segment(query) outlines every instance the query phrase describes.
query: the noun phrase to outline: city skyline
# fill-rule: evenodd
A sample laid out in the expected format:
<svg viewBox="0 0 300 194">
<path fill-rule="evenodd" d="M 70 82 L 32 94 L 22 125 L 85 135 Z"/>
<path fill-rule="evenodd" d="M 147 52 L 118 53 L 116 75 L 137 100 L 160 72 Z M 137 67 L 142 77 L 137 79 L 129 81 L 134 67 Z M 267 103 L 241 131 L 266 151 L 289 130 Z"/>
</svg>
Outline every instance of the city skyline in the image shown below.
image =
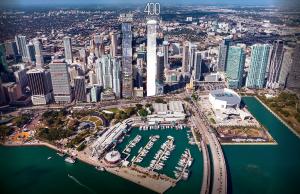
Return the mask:
<svg viewBox="0 0 300 194">
<path fill-rule="evenodd" d="M 187 0 L 183 1 L 177 0 L 158 0 L 154 2 L 158 2 L 166 6 L 189 5 L 211 5 L 222 6 L 226 5 L 255 6 L 292 6 L 295 8 L 300 6 L 300 2 L 296 0 L 255 0 L 251 1 L 229 0 Z M 35 0 L 16 0 L 10 1 L 4 0 L 1 5 L 6 6 L 32 6 L 37 5 L 44 6 L 67 5 L 78 5 L 76 6 L 93 5 L 97 4 L 100 5 L 112 5 L 116 6 L 121 5 L 129 5 L 127 6 L 136 5 L 144 5 L 150 1 L 143 0 L 132 0 L 125 2 L 121 0 L 113 0 L 108 2 L 103 0 L 78 0 L 74 1 L 68 0 L 47 0 L 43 1 Z"/>
<path fill-rule="evenodd" d="M 63 1 L 64 5 L 55 0 L 46 9 L 35 1 L 17 0 L 10 2 L 19 4 L 13 8 L 4 8 L 0 15 L 1 30 L 0 43 L 0 154 L 7 157 L 2 157 L 0 164 L 3 168 L 0 175 L 2 193 L 24 194 L 83 193 L 99 193 L 147 194 L 154 193 L 182 194 L 251 194 L 255 193 L 292 194 L 299 190 L 298 179 L 300 172 L 300 106 L 300 13 L 291 8 L 271 6 L 277 1 L 265 0 L 235 4 L 236 0 L 213 0 L 207 7 L 195 0 L 184 1 L 185 5 L 176 0 L 162 3 L 141 1 L 138 5 L 136 0 L 124 5 L 120 0 L 106 2 L 90 0 L 73 2 Z M 256 6 L 245 6 L 249 3 L 256 3 Z"/>
</svg>

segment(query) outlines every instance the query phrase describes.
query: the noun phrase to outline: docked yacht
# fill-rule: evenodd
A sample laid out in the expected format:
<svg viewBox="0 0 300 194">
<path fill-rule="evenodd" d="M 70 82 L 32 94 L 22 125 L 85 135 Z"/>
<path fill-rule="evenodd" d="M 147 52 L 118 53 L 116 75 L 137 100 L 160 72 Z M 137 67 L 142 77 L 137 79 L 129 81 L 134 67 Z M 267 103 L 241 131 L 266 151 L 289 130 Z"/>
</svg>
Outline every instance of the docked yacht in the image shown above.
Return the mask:
<svg viewBox="0 0 300 194">
<path fill-rule="evenodd" d="M 67 157 L 66 159 L 65 157 L 65 162 L 71 163 L 71 164 L 75 163 L 75 160 L 73 158 L 69 157 Z"/>
</svg>

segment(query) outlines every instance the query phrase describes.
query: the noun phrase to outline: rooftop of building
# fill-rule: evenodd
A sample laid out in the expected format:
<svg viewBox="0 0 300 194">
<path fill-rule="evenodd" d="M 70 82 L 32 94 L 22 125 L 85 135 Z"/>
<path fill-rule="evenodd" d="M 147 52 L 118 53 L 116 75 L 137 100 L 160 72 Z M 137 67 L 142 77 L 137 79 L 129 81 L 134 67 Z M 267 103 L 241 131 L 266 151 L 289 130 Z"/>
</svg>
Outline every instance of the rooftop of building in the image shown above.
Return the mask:
<svg viewBox="0 0 300 194">
<path fill-rule="evenodd" d="M 237 93 L 230 89 L 226 88 L 222 89 L 220 89 L 211 91 L 210 94 L 211 95 L 217 100 L 226 101 L 228 105 L 230 105 L 239 104 L 241 100 L 241 98 Z"/>
</svg>

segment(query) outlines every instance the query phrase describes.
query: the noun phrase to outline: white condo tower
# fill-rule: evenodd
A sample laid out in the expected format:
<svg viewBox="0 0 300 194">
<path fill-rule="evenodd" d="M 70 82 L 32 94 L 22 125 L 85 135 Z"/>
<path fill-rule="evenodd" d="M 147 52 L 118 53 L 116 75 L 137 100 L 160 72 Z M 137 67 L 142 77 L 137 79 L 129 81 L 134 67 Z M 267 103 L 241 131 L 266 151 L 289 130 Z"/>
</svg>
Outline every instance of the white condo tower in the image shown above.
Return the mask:
<svg viewBox="0 0 300 194">
<path fill-rule="evenodd" d="M 156 46 L 156 28 L 157 24 L 156 20 L 149 20 L 147 23 L 147 96 L 152 96 L 156 95 L 156 83 L 157 65 Z"/>
</svg>

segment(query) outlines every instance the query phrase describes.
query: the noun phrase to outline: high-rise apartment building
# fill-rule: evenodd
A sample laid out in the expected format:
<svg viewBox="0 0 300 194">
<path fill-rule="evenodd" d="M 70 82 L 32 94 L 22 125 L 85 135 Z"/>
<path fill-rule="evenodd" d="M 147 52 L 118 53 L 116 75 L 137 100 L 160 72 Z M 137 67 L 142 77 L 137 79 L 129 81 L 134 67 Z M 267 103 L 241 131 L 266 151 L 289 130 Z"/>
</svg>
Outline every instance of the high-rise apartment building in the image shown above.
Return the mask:
<svg viewBox="0 0 300 194">
<path fill-rule="evenodd" d="M 132 14 L 123 14 L 121 15 L 122 27 L 122 97 L 127 98 L 128 98 L 132 97 L 133 93 L 133 80 L 132 59 L 132 24 L 131 24 L 133 16 Z"/>
<path fill-rule="evenodd" d="M 260 89 L 264 87 L 265 83 L 266 68 L 269 63 L 270 58 L 270 54 L 272 46 L 268 44 L 256 44 L 251 47 L 251 57 L 250 68 L 247 77 L 246 83 L 246 87 L 251 88 L 256 88 Z"/>
<path fill-rule="evenodd" d="M 111 33 L 110 34 L 111 43 L 110 48 L 110 53 L 112 57 L 116 57 L 117 53 L 117 34 L 113 32 Z"/>
<path fill-rule="evenodd" d="M 230 45 L 231 40 L 229 39 L 224 39 L 220 45 L 219 48 L 219 53 L 218 64 L 218 68 L 217 66 L 218 71 L 226 71 L 226 66 L 228 51 L 228 49 Z"/>
<path fill-rule="evenodd" d="M 226 73 L 229 85 L 229 88 L 236 89 L 240 88 L 242 85 L 242 81 L 245 63 L 245 54 L 244 49 L 239 46 L 230 46 L 228 50 L 227 64 Z"/>
<path fill-rule="evenodd" d="M 164 62 L 164 67 L 168 69 L 170 69 L 169 58 L 169 42 L 167 41 L 163 41 L 163 48 Z"/>
<path fill-rule="evenodd" d="M 185 42 L 183 43 L 182 58 L 182 72 L 186 73 L 189 72 L 189 42 Z"/>
<path fill-rule="evenodd" d="M 121 67 L 120 60 L 119 60 L 115 58 L 112 60 L 113 64 L 113 73 L 112 71 L 113 77 L 113 91 L 118 99 L 119 98 L 121 97 Z"/>
<path fill-rule="evenodd" d="M 156 35 L 157 21 L 155 20 L 151 20 L 147 21 L 147 96 L 152 96 L 156 95 L 156 91 L 157 91 L 156 87 L 157 87 L 156 83 L 157 75 L 157 64 L 156 45 Z"/>
<path fill-rule="evenodd" d="M 281 40 L 275 40 L 273 44 L 272 55 L 271 53 L 271 58 L 268 70 L 268 76 L 267 80 L 266 87 L 274 89 L 279 87 L 279 79 L 282 63 L 284 52 L 284 42 Z"/>
<path fill-rule="evenodd" d="M 201 52 L 195 52 L 194 70 L 195 74 L 195 79 L 196 81 L 200 81 L 202 76 L 202 56 Z"/>
<path fill-rule="evenodd" d="M 293 59 L 291 66 L 290 71 L 289 71 L 286 83 L 286 88 L 293 90 L 299 90 L 300 88 L 300 42 L 298 42 L 296 46 L 292 55 L 292 61 Z"/>
</svg>

